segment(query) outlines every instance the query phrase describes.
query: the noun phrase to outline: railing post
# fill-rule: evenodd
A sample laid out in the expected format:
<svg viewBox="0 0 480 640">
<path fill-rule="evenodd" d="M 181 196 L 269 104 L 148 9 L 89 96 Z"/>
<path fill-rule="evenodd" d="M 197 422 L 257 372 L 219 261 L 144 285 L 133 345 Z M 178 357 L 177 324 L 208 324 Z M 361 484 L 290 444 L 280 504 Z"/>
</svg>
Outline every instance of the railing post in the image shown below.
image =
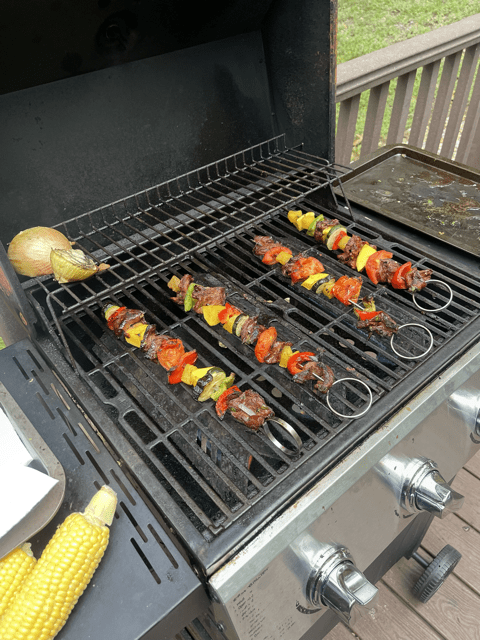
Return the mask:
<svg viewBox="0 0 480 640">
<path fill-rule="evenodd" d="M 451 158 L 453 157 L 462 121 L 464 117 L 469 94 L 472 84 L 480 52 L 480 44 L 469 47 L 465 52 L 460 74 L 455 91 L 454 100 L 448 118 L 448 124 L 446 128 L 444 140 L 440 151 L 442 155 Z"/>
<path fill-rule="evenodd" d="M 468 164 L 473 167 L 480 168 L 480 101 L 480 71 L 476 78 L 471 97 L 455 159 L 461 163 Z"/>
<path fill-rule="evenodd" d="M 403 75 L 398 78 L 394 101 L 390 121 L 389 129 L 387 139 L 387 144 L 393 144 L 402 141 L 404 136 L 413 90 L 416 74 L 416 70 Z"/>
<path fill-rule="evenodd" d="M 380 138 L 382 124 L 387 100 L 390 81 L 374 87 L 370 90 L 370 94 L 364 130 L 364 134 L 361 149 L 360 157 L 364 157 L 377 149 Z"/>
<path fill-rule="evenodd" d="M 438 153 L 440 144 L 452 98 L 462 55 L 462 51 L 459 51 L 454 54 L 450 55 L 445 58 L 444 65 L 437 94 L 427 137 L 425 144 L 425 149 L 434 153 Z"/>
<path fill-rule="evenodd" d="M 354 141 L 357 120 L 360 100 L 360 94 L 348 99 L 343 101 L 340 105 L 337 127 L 335 155 L 336 162 L 340 164 L 349 165 Z"/>
<path fill-rule="evenodd" d="M 432 106 L 434 101 L 435 91 L 440 65 L 440 59 L 423 67 L 420 85 L 415 108 L 409 140 L 409 144 L 419 147 L 422 147 L 431 113 Z"/>
</svg>

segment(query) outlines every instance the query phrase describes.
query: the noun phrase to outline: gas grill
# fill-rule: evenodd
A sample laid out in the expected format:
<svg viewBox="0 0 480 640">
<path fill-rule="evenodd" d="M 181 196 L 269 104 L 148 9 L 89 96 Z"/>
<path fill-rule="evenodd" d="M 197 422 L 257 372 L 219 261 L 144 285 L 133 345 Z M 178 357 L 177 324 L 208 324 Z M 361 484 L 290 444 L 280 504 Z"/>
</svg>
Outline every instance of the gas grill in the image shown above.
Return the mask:
<svg viewBox="0 0 480 640">
<path fill-rule="evenodd" d="M 463 500 L 447 484 L 479 447 L 480 285 L 472 256 L 385 218 L 365 205 L 351 205 L 343 186 L 350 172 L 333 161 L 331 124 L 333 60 L 325 31 L 334 13 L 329 4 L 303 3 L 297 23 L 304 29 L 297 53 L 288 49 L 294 2 L 272 2 L 241 25 L 219 21 L 215 32 L 223 41 L 204 35 L 189 41 L 190 47 L 133 63 L 143 79 L 172 80 L 159 61 L 193 81 L 202 61 L 207 86 L 225 95 L 229 75 L 218 71 L 222 60 L 232 73 L 235 85 L 242 86 L 246 66 L 235 63 L 240 50 L 251 64 L 260 51 L 266 54 L 270 99 L 263 85 L 249 89 L 261 111 L 232 138 L 247 111 L 245 95 L 224 104 L 226 128 L 206 117 L 208 133 L 203 139 L 200 114 L 205 105 L 180 104 L 188 136 L 153 168 L 137 148 L 130 159 L 100 149 L 67 216 L 60 205 L 71 201 L 69 172 L 38 205 L 39 220 L 59 230 L 95 260 L 111 267 L 84 282 L 61 284 L 46 276 L 18 283 L 3 252 L 0 258 L 11 287 L 1 289 L 18 332 L 0 354 L 2 404 L 7 413 L 31 421 L 66 470 L 66 498 L 57 516 L 33 541 L 39 551 L 66 513 L 81 506 L 94 485 L 111 484 L 120 497 L 107 555 L 58 638 L 86 637 L 125 640 L 182 637 L 238 640 L 324 637 L 340 618 L 354 627 L 356 614 L 376 600 L 375 582 L 401 557 L 414 555 L 433 517 L 459 509 Z M 363 280 L 362 296 L 368 295 L 403 327 L 390 341 L 358 328 L 353 308 L 292 283 L 277 266 L 266 266 L 253 252 L 255 235 L 271 236 L 297 253 L 317 257 L 334 277 L 353 274 L 332 253 L 287 221 L 292 208 L 338 219 L 350 233 L 394 254 L 396 260 L 434 271 L 431 283 L 416 295 Z M 146 321 L 198 353 L 198 367 L 216 366 L 235 374 L 235 385 L 256 390 L 300 438 L 301 446 L 278 423 L 270 422 L 270 431 L 253 432 L 228 416 L 219 420 L 212 402 L 197 403 L 189 386 L 170 385 L 164 369 L 108 330 L 102 309 L 110 303 L 144 311 Z M 225 287 L 228 301 L 250 316 L 260 316 L 298 351 L 314 352 L 333 370 L 336 382 L 327 395 L 313 392 L 312 383 L 296 384 L 286 369 L 257 362 L 252 346 L 173 302 L 169 281 L 188 274 L 200 285 Z M 1 105 L 5 115 L 39 95 L 51 104 L 49 128 L 62 106 L 77 112 L 69 100 L 87 85 L 115 91 L 133 68 L 123 65 L 100 71 L 6 95 Z M 30 201 L 38 176 L 28 176 L 29 166 L 8 177 L 11 185 L 3 203 L 19 207 Z M 313 127 L 312 102 L 301 63 L 318 73 L 318 61 L 323 60 L 322 101 L 326 124 Z M 92 139 L 107 123 L 102 111 L 72 161 L 77 168 L 91 152 Z M 118 172 L 103 192 L 114 195 L 110 204 L 99 198 L 99 184 L 113 169 L 102 161 L 107 156 Z M 120 187 L 131 169 L 136 183 L 131 195 L 121 194 Z M 322 41 L 316 55 L 307 18 L 316 17 L 312 28 Z M 44 157 L 56 150 L 68 157 L 72 151 L 55 141 Z M 112 625 L 105 625 L 105 601 L 113 602 Z M 137 128 L 152 116 L 140 104 Z M 265 125 L 273 104 L 277 111 L 277 123 Z M 13 188 L 21 180 L 28 190 L 19 198 Z M 189 131 L 186 122 L 194 113 L 199 119 Z M 143 97 L 158 95 L 143 85 Z M 19 224 L 8 220 L 3 234 Z M 114 126 L 127 122 L 122 112 Z M 37 175 L 50 175 L 51 164 Z M 158 170 L 166 179 L 152 181 Z M 196 154 L 188 148 L 194 136 Z"/>
</svg>

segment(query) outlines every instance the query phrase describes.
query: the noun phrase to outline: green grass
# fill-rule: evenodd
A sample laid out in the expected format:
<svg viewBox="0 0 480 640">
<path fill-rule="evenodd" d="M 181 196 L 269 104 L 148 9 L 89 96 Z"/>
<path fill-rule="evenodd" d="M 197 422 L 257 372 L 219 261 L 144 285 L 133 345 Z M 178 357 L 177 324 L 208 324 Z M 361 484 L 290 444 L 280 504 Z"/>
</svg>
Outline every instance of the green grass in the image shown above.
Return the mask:
<svg viewBox="0 0 480 640">
<path fill-rule="evenodd" d="M 338 0 L 338 26 L 337 59 L 338 64 L 377 50 L 390 45 L 453 23 L 480 11 L 480 3 L 476 0 Z M 361 99 L 356 135 L 356 146 L 351 160 L 358 159 L 362 134 L 368 100 L 368 91 Z M 392 81 L 382 133 L 382 144 L 385 141 L 388 129 L 388 114 L 391 109 L 396 81 Z M 414 91 L 414 98 L 417 94 L 421 73 L 417 73 Z"/>
</svg>

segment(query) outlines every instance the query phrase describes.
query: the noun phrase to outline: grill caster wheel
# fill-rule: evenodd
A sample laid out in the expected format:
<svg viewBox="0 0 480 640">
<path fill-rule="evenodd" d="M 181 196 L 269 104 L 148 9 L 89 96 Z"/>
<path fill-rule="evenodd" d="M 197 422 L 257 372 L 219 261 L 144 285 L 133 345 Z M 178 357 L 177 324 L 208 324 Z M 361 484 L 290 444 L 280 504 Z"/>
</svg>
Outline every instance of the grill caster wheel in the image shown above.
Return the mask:
<svg viewBox="0 0 480 640">
<path fill-rule="evenodd" d="M 437 591 L 442 585 L 461 559 L 461 554 L 452 546 L 446 545 L 430 563 L 417 553 L 413 553 L 412 556 L 425 570 L 416 583 L 413 588 L 413 593 L 422 603 L 426 603 Z"/>
</svg>

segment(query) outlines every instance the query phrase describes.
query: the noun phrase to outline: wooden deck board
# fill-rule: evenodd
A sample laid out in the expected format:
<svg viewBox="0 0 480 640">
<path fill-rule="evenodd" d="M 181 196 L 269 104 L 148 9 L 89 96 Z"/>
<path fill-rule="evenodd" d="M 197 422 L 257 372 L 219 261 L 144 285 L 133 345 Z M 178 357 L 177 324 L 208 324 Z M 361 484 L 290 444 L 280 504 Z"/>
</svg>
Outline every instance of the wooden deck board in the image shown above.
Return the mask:
<svg viewBox="0 0 480 640">
<path fill-rule="evenodd" d="M 453 572 L 429 602 L 423 604 L 412 595 L 412 587 L 423 571 L 416 561 L 403 559 L 392 568 L 377 585 L 380 592 L 379 602 L 374 612 L 363 616 L 353 632 L 340 623 L 327 635 L 326 640 L 422 640 L 480 640 L 480 451 L 464 467 L 457 475 L 453 484 L 454 488 L 466 497 L 464 505 L 457 515 L 450 515 L 443 520 L 435 519 L 424 538 L 419 553 L 429 560 L 449 543 L 462 554 L 462 559 Z"/>
</svg>

